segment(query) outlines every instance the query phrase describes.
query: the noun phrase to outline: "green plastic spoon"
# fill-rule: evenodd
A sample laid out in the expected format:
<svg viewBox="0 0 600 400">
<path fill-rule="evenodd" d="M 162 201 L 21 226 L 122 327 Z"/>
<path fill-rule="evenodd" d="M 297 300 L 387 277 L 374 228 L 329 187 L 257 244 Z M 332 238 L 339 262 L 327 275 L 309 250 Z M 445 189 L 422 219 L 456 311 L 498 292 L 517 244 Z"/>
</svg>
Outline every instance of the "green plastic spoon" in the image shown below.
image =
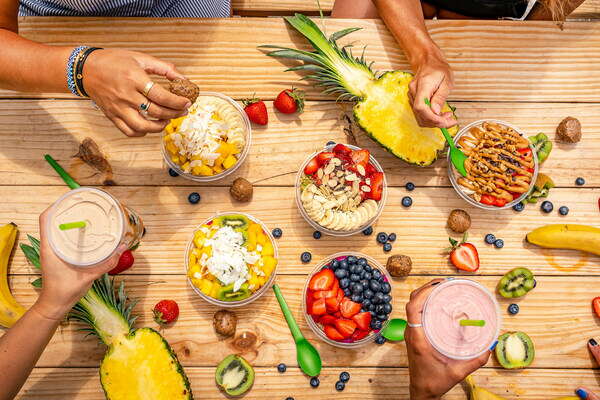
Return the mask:
<svg viewBox="0 0 600 400">
<path fill-rule="evenodd" d="M 380 332 L 381 335 L 388 340 L 393 341 L 403 341 L 405 332 L 407 325 L 407 321 L 403 319 L 391 319 Z"/>
<path fill-rule="evenodd" d="M 464 164 L 465 160 L 468 158 L 461 150 L 456 147 L 454 141 L 450 135 L 446 128 L 440 128 L 444 136 L 450 147 L 450 158 L 452 163 L 457 170 L 461 175 L 466 177 L 467 173 Z M 425 103 L 430 107 L 431 107 L 430 99 L 424 98 Z"/>
<path fill-rule="evenodd" d="M 317 376 L 320 374 L 322 363 L 320 356 L 317 350 L 305 339 L 291 313 L 278 285 L 274 284 L 273 289 L 277 299 L 293 337 L 296 345 L 297 361 L 300 368 L 305 374 L 311 377 Z"/>
</svg>

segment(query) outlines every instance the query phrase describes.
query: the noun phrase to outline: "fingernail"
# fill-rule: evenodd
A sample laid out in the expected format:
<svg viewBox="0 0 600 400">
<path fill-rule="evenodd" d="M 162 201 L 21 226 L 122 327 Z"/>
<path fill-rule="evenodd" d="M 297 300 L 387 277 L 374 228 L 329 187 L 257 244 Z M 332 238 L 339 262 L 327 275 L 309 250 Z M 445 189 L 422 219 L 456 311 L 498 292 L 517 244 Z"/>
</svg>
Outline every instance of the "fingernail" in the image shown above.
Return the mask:
<svg viewBox="0 0 600 400">
<path fill-rule="evenodd" d="M 440 106 L 438 104 L 434 103 L 433 103 L 431 107 L 431 108 L 434 113 L 439 115 L 441 110 Z"/>
<path fill-rule="evenodd" d="M 497 339 L 492 345 L 490 348 L 490 351 L 493 351 L 496 347 L 498 343 Z"/>
<path fill-rule="evenodd" d="M 588 397 L 588 395 L 586 391 L 580 388 L 581 389 L 577 389 L 575 393 L 582 399 L 587 399 Z"/>
<path fill-rule="evenodd" d="M 191 102 L 187 102 L 185 106 L 186 109 L 190 107 L 192 105 Z"/>
<path fill-rule="evenodd" d="M 430 285 L 433 286 L 440 284 L 439 283 L 441 282 L 437 281 L 439 282 L 435 282 Z"/>
<path fill-rule="evenodd" d="M 592 346 L 596 346 L 598 345 L 597 341 L 593 338 L 589 339 L 588 343 Z"/>
</svg>

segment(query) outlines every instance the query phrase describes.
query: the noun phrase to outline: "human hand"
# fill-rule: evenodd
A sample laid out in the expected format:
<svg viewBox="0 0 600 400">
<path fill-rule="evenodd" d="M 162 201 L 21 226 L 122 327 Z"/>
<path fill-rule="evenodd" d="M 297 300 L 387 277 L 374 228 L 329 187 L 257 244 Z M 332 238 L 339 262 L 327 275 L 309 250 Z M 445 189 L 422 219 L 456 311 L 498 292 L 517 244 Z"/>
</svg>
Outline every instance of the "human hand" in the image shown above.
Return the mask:
<svg viewBox="0 0 600 400">
<path fill-rule="evenodd" d="M 162 131 L 171 119 L 180 117 L 187 114 L 187 109 L 191 104 L 188 99 L 171 93 L 159 84 L 155 84 L 149 92 L 147 98 L 143 93 L 147 83 L 151 81 L 149 74 L 159 75 L 171 80 L 184 77 L 176 70 L 174 65 L 142 53 L 122 50 L 109 49 L 97 50 L 90 54 L 84 65 L 83 74 L 83 85 L 90 97 L 111 121 L 127 136 L 143 136 L 148 133 Z M 149 99 L 151 102 L 147 112 L 154 120 L 145 119 L 140 113 L 140 105 L 146 103 Z"/>
<path fill-rule="evenodd" d="M 422 327 L 414 328 L 409 326 L 406 330 L 405 337 L 409 363 L 410 385 L 410 400 L 429 400 L 440 399 L 442 395 L 464 379 L 473 372 L 487 363 L 491 350 L 477 358 L 470 360 L 453 360 L 442 355 L 433 348 L 425 336 Z M 429 294 L 443 279 L 435 279 L 411 293 L 409 302 L 406 306 L 407 319 L 410 324 L 421 324 L 422 313 L 424 304 Z"/>
<path fill-rule="evenodd" d="M 596 394 L 590 390 L 584 387 L 581 387 L 576 390 L 576 394 L 582 399 L 591 400 L 600 400 L 600 396 Z M 598 364 L 600 364 L 600 346 L 595 339 L 591 338 L 588 342 L 588 347 L 592 355 Z"/>
<path fill-rule="evenodd" d="M 415 116 L 420 126 L 431 127 L 449 128 L 457 124 L 452 112 L 442 112 L 443 107 L 448 96 L 453 87 L 454 83 L 453 73 L 442 53 L 434 44 L 433 48 L 425 53 L 413 66 L 415 75 L 409 86 L 409 96 Z M 425 97 L 431 101 L 431 107 L 427 106 L 424 101 Z"/>
<path fill-rule="evenodd" d="M 58 320 L 62 320 L 66 314 L 72 307 L 90 288 L 94 280 L 115 267 L 119 260 L 121 253 L 127 249 L 125 245 L 121 245 L 117 250 L 114 255 L 100 265 L 89 268 L 79 268 L 71 266 L 60 259 L 53 251 L 48 242 L 48 232 L 46 224 L 50 207 L 39 216 L 40 236 L 40 262 L 42 266 L 42 287 L 40 295 L 34 307 L 40 313 L 47 318 Z"/>
</svg>

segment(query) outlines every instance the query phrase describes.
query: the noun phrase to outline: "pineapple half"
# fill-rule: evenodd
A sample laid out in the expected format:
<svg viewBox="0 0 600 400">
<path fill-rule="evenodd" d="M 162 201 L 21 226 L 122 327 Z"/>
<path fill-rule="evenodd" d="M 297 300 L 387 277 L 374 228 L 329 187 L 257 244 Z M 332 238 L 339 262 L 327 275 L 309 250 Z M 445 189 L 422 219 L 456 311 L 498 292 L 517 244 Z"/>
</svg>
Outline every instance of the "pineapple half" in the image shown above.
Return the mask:
<svg viewBox="0 0 600 400">
<path fill-rule="evenodd" d="M 174 400 L 193 399 L 188 379 L 171 347 L 158 332 L 150 328 L 132 329 L 132 324 L 137 317 L 129 317 L 136 302 L 127 303 L 123 281 L 115 294 L 114 282 L 106 274 L 97 280 L 86 294 L 75 306 L 69 315 L 70 319 L 74 319 L 89 325 L 84 330 L 98 337 L 108 348 L 100 367 L 101 384 L 108 400 Z"/>
<path fill-rule="evenodd" d="M 353 111 L 355 121 L 368 135 L 395 156 L 409 163 L 424 166 L 432 164 L 446 145 L 445 139 L 438 128 L 423 128 L 418 125 L 411 107 L 408 95 L 408 86 L 413 77 L 411 73 L 400 71 L 391 71 L 380 75 L 372 71 L 371 64 L 365 63 L 364 54 L 359 58 L 354 57 L 347 46 L 340 48 L 336 43 L 338 39 L 361 28 L 348 28 L 332 34 L 329 40 L 312 20 L 300 13 L 292 17 L 285 17 L 286 21 L 308 39 L 315 51 L 310 52 L 278 46 L 266 45 L 259 47 L 277 49 L 266 54 L 270 56 L 300 60 L 304 64 L 287 69 L 287 71 L 303 70 L 309 73 L 302 79 L 311 79 L 317 81 L 317 85 L 325 88 L 323 93 L 338 94 L 338 100 L 356 101 Z M 453 137 L 457 132 L 459 127 L 455 126 L 448 130 Z M 442 111 L 453 111 L 449 105 L 445 104 Z"/>
</svg>

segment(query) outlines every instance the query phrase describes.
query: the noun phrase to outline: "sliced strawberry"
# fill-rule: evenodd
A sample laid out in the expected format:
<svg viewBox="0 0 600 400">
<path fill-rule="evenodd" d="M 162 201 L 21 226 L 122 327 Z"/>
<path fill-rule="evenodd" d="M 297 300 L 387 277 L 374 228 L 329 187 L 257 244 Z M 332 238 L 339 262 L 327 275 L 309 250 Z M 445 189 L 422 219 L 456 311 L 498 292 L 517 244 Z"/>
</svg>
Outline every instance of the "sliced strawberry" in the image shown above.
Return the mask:
<svg viewBox="0 0 600 400">
<path fill-rule="evenodd" d="M 363 339 L 369 335 L 370 331 L 366 330 L 358 329 L 356 329 L 351 338 L 354 341 L 362 340 Z"/>
<path fill-rule="evenodd" d="M 472 243 L 466 243 L 466 233 L 465 235 L 460 243 L 453 239 L 449 238 L 451 244 L 450 259 L 451 263 L 458 269 L 470 272 L 474 272 L 478 270 L 480 263 L 477 249 Z"/>
<path fill-rule="evenodd" d="M 531 148 L 527 147 L 526 148 L 518 149 L 517 150 L 523 157 L 528 159 L 532 157 L 532 152 Z"/>
<path fill-rule="evenodd" d="M 344 339 L 344 335 L 343 337 L 338 330 L 333 326 L 329 325 L 325 325 L 324 327 L 324 331 L 327 337 L 332 340 L 336 341 L 340 341 Z"/>
<path fill-rule="evenodd" d="M 313 315 L 322 315 L 326 314 L 326 306 L 325 299 L 317 299 L 319 300 L 315 300 L 312 306 L 310 314 Z"/>
<path fill-rule="evenodd" d="M 316 156 L 319 166 L 322 166 L 335 157 L 335 154 L 332 152 L 321 152 Z"/>
<path fill-rule="evenodd" d="M 309 283 L 309 289 L 315 291 L 321 291 L 326 290 L 324 291 L 331 290 L 337 280 L 332 270 L 328 268 L 325 268 L 314 275 L 311 279 Z"/>
<path fill-rule="evenodd" d="M 344 297 L 344 291 L 340 288 L 339 290 L 338 288 L 338 293 L 336 297 L 338 303 L 339 305 L 342 301 Z"/>
<path fill-rule="evenodd" d="M 366 170 L 366 167 L 369 162 L 370 157 L 370 153 L 369 150 L 365 149 L 360 149 L 362 150 L 356 150 L 351 152 L 350 157 L 354 167 L 360 165 Z M 353 168 L 353 171 L 357 169 Z"/>
<path fill-rule="evenodd" d="M 362 312 L 353 316 L 352 319 L 357 325 L 361 330 L 369 330 L 372 317 L 371 313 L 369 312 Z"/>
<path fill-rule="evenodd" d="M 314 292 L 313 296 L 315 299 L 322 298 L 336 298 L 338 294 L 339 288 L 339 282 L 336 278 L 332 287 L 330 290 L 326 290 L 318 291 Z"/>
<path fill-rule="evenodd" d="M 376 201 L 380 201 L 382 197 L 383 189 L 384 174 L 381 172 L 374 172 L 370 178 L 371 182 L 370 186 L 371 190 L 367 194 L 368 197 Z"/>
<path fill-rule="evenodd" d="M 337 318 L 331 315 L 326 314 L 321 317 L 318 322 L 322 324 L 323 325 L 334 325 L 335 321 L 337 320 Z"/>
<path fill-rule="evenodd" d="M 307 164 L 304 169 L 304 173 L 307 175 L 311 175 L 315 173 L 316 173 L 319 168 L 319 165 L 316 157 L 312 158 Z"/>
<path fill-rule="evenodd" d="M 369 177 L 373 175 L 374 173 L 378 172 L 376 168 L 370 163 L 368 163 L 365 168 L 366 172 L 366 176 Z"/>
<path fill-rule="evenodd" d="M 337 330 L 344 338 L 348 338 L 352 336 L 352 335 L 356 329 L 357 325 L 354 321 L 346 319 L 337 319 L 334 324 Z"/>
<path fill-rule="evenodd" d="M 494 205 L 497 198 L 496 197 L 492 195 L 485 194 L 481 196 L 480 203 L 488 205 Z"/>
<path fill-rule="evenodd" d="M 507 201 L 503 199 L 499 198 L 496 198 L 494 201 L 493 205 L 498 207 L 502 207 L 506 205 Z"/>
<path fill-rule="evenodd" d="M 337 318 L 342 318 L 342 316 L 340 312 L 338 311 L 334 313 L 333 312 L 333 316 Z"/>
<path fill-rule="evenodd" d="M 593 308 L 597 316 L 600 318 L 600 297 L 595 297 L 592 302 Z"/>
<path fill-rule="evenodd" d="M 534 173 L 534 169 L 530 167 L 529 166 L 526 170 L 532 174 Z"/>
<path fill-rule="evenodd" d="M 336 297 L 330 297 L 332 298 L 327 298 L 325 299 L 327 312 L 330 313 L 334 313 L 338 311 L 340 307 L 340 303 L 338 302 Z"/>
<path fill-rule="evenodd" d="M 352 149 L 342 144 L 336 144 L 332 150 L 337 155 L 341 155 L 347 157 L 349 157 L 352 152 Z"/>
<path fill-rule="evenodd" d="M 361 308 L 361 304 L 357 303 L 354 302 L 347 298 L 344 298 L 341 303 L 340 306 L 340 311 L 343 317 L 347 318 L 351 318 L 355 315 L 359 313 Z"/>
</svg>

